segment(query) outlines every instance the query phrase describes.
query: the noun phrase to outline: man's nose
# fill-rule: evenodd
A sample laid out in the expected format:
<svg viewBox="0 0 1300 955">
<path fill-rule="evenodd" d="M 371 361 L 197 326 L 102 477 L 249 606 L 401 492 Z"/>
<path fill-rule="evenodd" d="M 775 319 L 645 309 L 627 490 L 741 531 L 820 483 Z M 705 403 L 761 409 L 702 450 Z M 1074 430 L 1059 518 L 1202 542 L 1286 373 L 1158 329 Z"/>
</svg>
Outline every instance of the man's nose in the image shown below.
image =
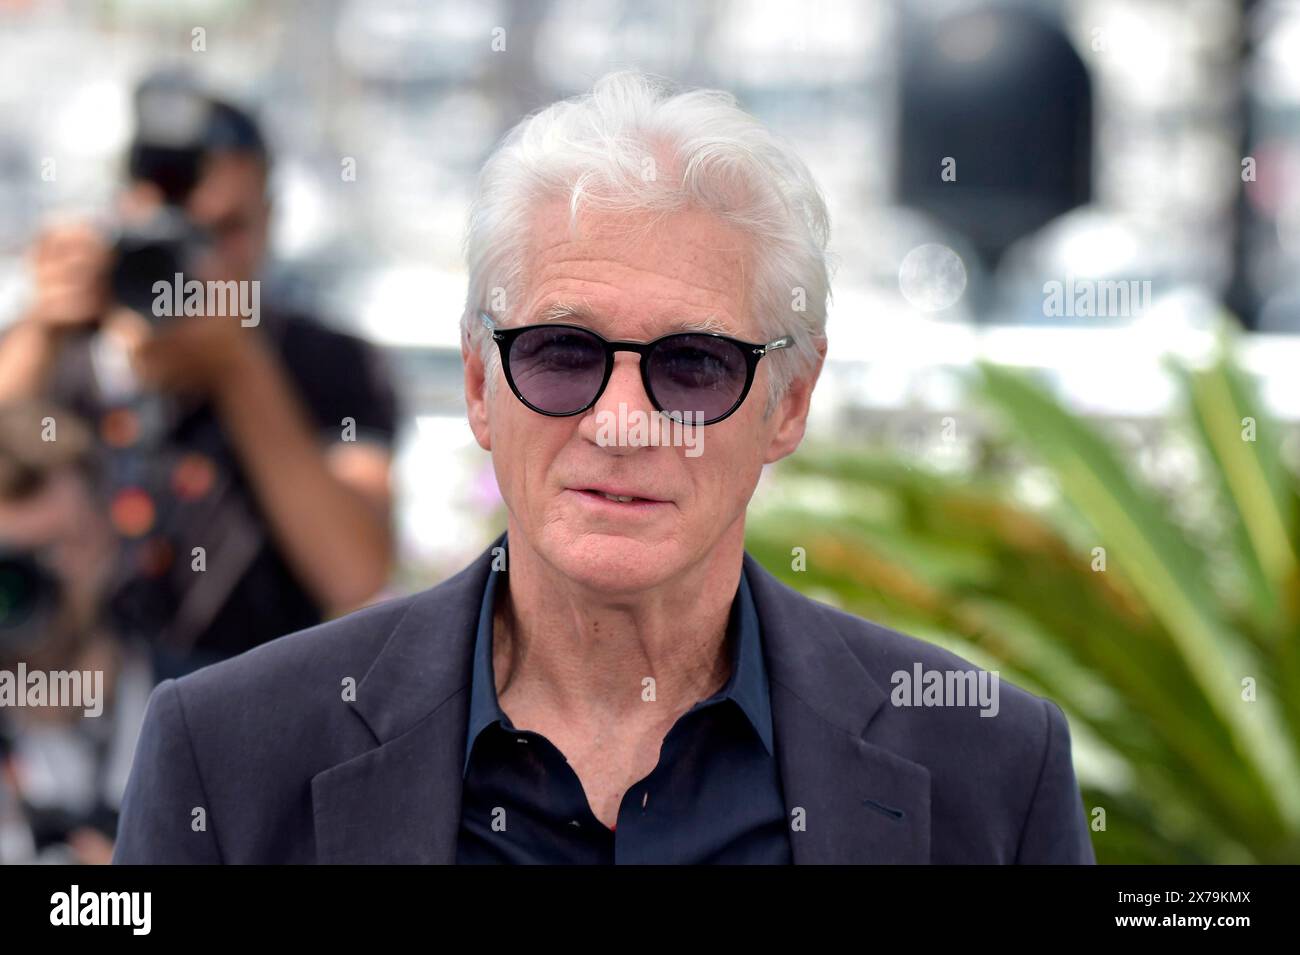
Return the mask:
<svg viewBox="0 0 1300 955">
<path fill-rule="evenodd" d="M 580 434 L 586 439 L 605 447 L 631 449 L 645 445 L 649 442 L 641 437 L 648 429 L 631 427 L 638 417 L 645 421 L 656 412 L 645 389 L 641 376 L 640 357 L 632 353 L 621 352 L 616 355 L 612 372 L 606 387 L 593 407 L 584 415 L 580 424 Z"/>
</svg>

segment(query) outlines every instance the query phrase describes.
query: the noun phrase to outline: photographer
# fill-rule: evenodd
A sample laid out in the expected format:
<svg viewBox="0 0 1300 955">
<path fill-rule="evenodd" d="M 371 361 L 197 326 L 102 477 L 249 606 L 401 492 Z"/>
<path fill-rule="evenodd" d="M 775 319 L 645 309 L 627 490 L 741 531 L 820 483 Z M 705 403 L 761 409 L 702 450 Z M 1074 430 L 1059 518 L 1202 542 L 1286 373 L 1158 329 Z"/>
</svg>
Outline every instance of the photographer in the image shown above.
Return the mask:
<svg viewBox="0 0 1300 955">
<path fill-rule="evenodd" d="M 132 627 L 148 634 L 180 673 L 363 604 L 385 585 L 392 560 L 390 466 L 396 411 L 393 391 L 374 351 L 363 342 L 298 315 L 257 308 L 252 316 L 219 309 L 171 311 L 172 283 L 239 290 L 230 300 L 259 303 L 258 275 L 267 245 L 269 153 L 251 117 L 172 78 L 147 81 L 137 93 L 138 128 L 115 236 L 78 223 L 50 229 L 36 241 L 32 257 L 35 285 L 31 307 L 0 341 L 0 400 L 44 396 L 63 401 L 93 424 L 108 480 L 109 513 L 121 543 L 117 608 Z"/>
</svg>

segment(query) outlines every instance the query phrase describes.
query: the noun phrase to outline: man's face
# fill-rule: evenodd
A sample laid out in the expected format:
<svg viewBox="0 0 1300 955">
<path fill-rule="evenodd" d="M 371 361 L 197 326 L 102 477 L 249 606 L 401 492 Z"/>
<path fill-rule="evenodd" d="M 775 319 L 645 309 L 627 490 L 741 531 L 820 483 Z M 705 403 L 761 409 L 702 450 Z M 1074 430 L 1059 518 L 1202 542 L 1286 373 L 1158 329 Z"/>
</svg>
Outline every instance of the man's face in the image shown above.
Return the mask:
<svg viewBox="0 0 1300 955">
<path fill-rule="evenodd" d="M 513 394 L 499 371 L 496 391 L 489 397 L 483 385 L 484 368 L 476 353 L 465 352 L 470 423 L 481 446 L 492 452 L 498 482 L 510 512 L 512 549 L 520 543 L 535 550 L 546 564 L 576 583 L 605 593 L 633 593 L 669 583 L 696 569 L 723 544 L 743 548 L 743 516 L 763 466 L 792 452 L 802 437 L 812 381 L 796 382 L 772 414 L 764 416 L 771 357 L 760 362 L 750 395 L 731 417 L 703 428 L 702 452 L 691 456 L 687 446 L 612 446 L 602 441 L 601 414 L 617 416 L 622 402 L 628 415 L 656 415 L 640 379 L 639 355 L 619 352 L 608 385 L 592 409 L 572 417 L 546 417 L 529 410 Z M 592 317 L 584 323 L 606 338 L 647 341 L 712 319 L 719 332 L 750 342 L 763 340 L 750 306 L 747 281 L 750 270 L 746 237 L 708 213 L 690 211 L 654 220 L 650 214 L 583 216 L 579 238 L 569 238 L 566 203 L 554 202 L 538 208 L 525 261 L 525 290 L 513 324 L 533 324 L 544 310 L 559 303 L 582 308 Z M 593 491 L 601 489 L 658 502 L 616 503 Z"/>
<path fill-rule="evenodd" d="M 198 270 L 204 280 L 229 281 L 249 281 L 257 276 L 266 247 L 269 206 L 265 191 L 265 171 L 258 158 L 245 154 L 216 154 L 206 162 L 203 174 L 187 201 L 186 211 L 193 222 L 210 233 L 213 243 Z"/>
</svg>

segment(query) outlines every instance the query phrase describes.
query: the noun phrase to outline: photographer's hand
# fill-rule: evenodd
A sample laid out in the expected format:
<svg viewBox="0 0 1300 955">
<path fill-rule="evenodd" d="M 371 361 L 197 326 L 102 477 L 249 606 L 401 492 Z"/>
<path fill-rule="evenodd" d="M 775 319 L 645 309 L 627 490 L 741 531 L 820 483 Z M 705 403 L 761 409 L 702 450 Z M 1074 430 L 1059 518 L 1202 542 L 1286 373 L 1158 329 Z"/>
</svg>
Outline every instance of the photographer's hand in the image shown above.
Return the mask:
<svg viewBox="0 0 1300 955">
<path fill-rule="evenodd" d="M 33 297 L 25 315 L 7 331 L 0 341 L 0 402 L 35 397 L 42 393 L 66 331 L 98 320 L 110 304 L 107 277 L 112 251 L 106 239 L 89 225 L 73 224 L 50 228 L 38 238 L 32 250 Z"/>
<path fill-rule="evenodd" d="M 43 326 L 61 328 L 87 324 L 101 317 L 109 303 L 108 276 L 112 253 L 109 243 L 102 234 L 87 224 L 65 224 L 48 229 L 36 240 L 32 256 L 34 297 L 28 312 L 29 319 Z"/>
<path fill-rule="evenodd" d="M 161 319 L 160 324 L 134 348 L 133 365 L 141 381 L 162 391 L 194 395 L 209 399 L 216 399 L 221 388 L 230 383 L 240 367 L 248 361 L 248 351 L 255 345 L 256 330 L 242 327 L 238 318 L 214 316 Z"/>
</svg>

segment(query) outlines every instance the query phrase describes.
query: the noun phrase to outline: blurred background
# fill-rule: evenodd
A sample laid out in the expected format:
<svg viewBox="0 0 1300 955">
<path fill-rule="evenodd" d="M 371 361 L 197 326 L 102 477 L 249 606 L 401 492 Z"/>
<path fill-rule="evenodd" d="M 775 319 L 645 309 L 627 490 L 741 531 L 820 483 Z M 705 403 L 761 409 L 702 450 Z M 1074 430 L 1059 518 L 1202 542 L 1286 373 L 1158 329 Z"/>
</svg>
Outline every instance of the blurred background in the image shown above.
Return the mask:
<svg viewBox="0 0 1300 955">
<path fill-rule="evenodd" d="M 96 222 L 124 262 L 123 187 L 140 175 L 140 82 L 181 73 L 256 121 L 262 142 L 238 148 L 270 158 L 262 301 L 335 334 L 288 338 L 285 354 L 325 356 L 296 379 L 319 426 L 338 420 L 329 383 L 360 380 L 348 403 L 391 467 L 392 553 L 378 597 L 424 588 L 461 567 L 505 526 L 494 478 L 463 417 L 458 321 L 467 285 L 459 248 L 476 173 L 496 142 L 522 116 L 626 66 L 733 92 L 744 107 L 793 141 L 827 195 L 835 266 L 829 352 L 804 450 L 764 475 L 751 513 L 750 550 L 801 591 L 950 648 L 1061 704 L 1069 719 L 1099 862 L 1300 862 L 1300 30 L 1300 3 L 1287 0 L 712 0 L 416 0 L 0 2 L 0 327 L 20 328 L 35 294 L 33 247 L 52 222 Z M 102 860 L 143 701 L 155 680 L 240 649 L 211 628 L 244 626 L 208 596 L 207 638 L 160 638 L 144 612 L 105 629 L 120 674 L 113 728 L 90 740 L 75 722 L 8 719 L 0 791 L 0 862 Z M 199 438 L 166 460 L 166 501 L 143 478 L 153 407 L 125 400 L 97 419 L 74 388 L 59 396 L 86 423 L 85 452 L 46 462 L 0 437 L 18 472 L 87 474 L 88 501 L 106 502 L 105 541 L 84 546 L 119 571 L 86 601 L 121 587 L 120 576 L 165 578 L 176 553 L 153 546 L 225 472 Z M 14 620 L 37 576 L 15 531 L 0 574 Z M 231 573 L 262 573 L 267 594 L 283 570 L 251 557 Z M 72 641 L 63 653 L 27 643 L 65 662 L 106 653 Z"/>
</svg>

